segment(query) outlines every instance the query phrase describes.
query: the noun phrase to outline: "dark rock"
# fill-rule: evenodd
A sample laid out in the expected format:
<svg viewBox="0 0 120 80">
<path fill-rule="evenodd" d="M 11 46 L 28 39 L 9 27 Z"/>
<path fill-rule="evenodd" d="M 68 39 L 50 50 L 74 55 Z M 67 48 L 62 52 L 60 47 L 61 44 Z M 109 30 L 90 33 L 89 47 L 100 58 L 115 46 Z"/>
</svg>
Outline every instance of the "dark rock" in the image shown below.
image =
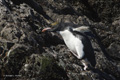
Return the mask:
<svg viewBox="0 0 120 80">
<path fill-rule="evenodd" d="M 120 48 L 120 44 L 112 43 L 111 44 L 108 48 L 109 49 L 107 49 L 110 56 L 117 60 L 117 59 L 120 60 L 120 50 L 119 52 Z"/>
<path fill-rule="evenodd" d="M 49 80 L 55 79 L 60 80 L 65 79 L 63 80 L 68 80 L 67 76 L 65 72 L 61 67 L 56 64 L 56 60 L 55 62 L 52 58 L 41 56 L 36 54 L 32 54 L 30 57 L 29 61 L 27 61 L 23 67 L 20 72 L 20 75 L 24 75 L 21 77 L 28 79 L 34 77 L 36 77 L 36 79 L 44 80 L 51 79 Z"/>
<path fill-rule="evenodd" d="M 106 22 L 106 21 L 111 23 L 113 20 L 113 19 L 118 17 L 120 12 L 120 8 L 119 7 L 120 1 L 118 0 L 114 1 L 112 0 L 106 1 L 102 0 L 98 1 L 99 0 L 95 1 L 97 0 L 88 0 L 88 2 L 94 11 L 97 12 L 97 13 L 99 17 L 99 19 L 100 17 L 102 21 Z"/>
<path fill-rule="evenodd" d="M 2 71 L 2 77 L 10 78 L 6 76 L 4 75 L 12 75 L 12 77 L 15 77 L 16 74 L 18 74 L 19 70 L 22 66 L 25 61 L 25 58 L 30 54 L 29 49 L 30 51 L 30 48 L 24 45 L 16 44 L 13 46 L 12 47 L 8 52 L 7 52 L 5 57 L 4 57 L 2 61 L 5 63 L 3 64 L 1 69 Z M 32 52 L 32 49 L 31 50 Z"/>
</svg>

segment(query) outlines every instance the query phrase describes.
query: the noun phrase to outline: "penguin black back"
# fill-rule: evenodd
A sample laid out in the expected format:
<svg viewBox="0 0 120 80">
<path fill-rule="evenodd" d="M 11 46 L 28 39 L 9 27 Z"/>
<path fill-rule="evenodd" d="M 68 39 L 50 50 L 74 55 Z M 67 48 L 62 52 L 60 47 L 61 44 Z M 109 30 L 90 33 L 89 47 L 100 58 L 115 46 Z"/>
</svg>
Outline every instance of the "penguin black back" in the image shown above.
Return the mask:
<svg viewBox="0 0 120 80">
<path fill-rule="evenodd" d="M 96 64 L 94 51 L 90 40 L 87 36 L 87 35 L 84 34 L 80 32 L 76 31 L 72 31 L 73 35 L 80 39 L 81 39 L 82 42 L 84 46 L 84 51 L 85 53 L 84 58 L 87 58 L 88 60 L 88 62 L 89 60 L 92 66 L 96 66 L 94 65 Z"/>
</svg>

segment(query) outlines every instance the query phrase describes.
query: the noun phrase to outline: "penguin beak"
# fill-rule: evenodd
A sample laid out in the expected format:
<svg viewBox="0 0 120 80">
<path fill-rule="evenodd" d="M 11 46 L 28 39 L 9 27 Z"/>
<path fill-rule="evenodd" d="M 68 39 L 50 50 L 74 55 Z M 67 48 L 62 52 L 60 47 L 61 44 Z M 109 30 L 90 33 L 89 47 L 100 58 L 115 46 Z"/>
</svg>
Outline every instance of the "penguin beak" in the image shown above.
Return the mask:
<svg viewBox="0 0 120 80">
<path fill-rule="evenodd" d="M 46 28 L 45 28 L 41 31 L 44 32 L 45 32 L 51 29 L 50 27 Z"/>
<path fill-rule="evenodd" d="M 58 23 L 59 22 L 56 22 L 51 24 L 53 26 L 51 29 L 50 27 L 46 28 L 43 29 L 42 32 L 46 32 L 47 31 L 52 32 L 56 32 L 58 29 L 58 27 L 55 27 Z"/>
</svg>

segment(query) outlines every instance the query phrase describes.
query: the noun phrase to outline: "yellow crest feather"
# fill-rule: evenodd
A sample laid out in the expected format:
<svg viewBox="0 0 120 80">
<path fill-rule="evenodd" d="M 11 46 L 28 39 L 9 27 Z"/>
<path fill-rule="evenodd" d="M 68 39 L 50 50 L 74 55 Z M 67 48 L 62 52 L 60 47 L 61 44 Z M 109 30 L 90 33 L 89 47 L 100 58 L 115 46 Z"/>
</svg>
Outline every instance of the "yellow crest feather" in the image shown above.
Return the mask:
<svg viewBox="0 0 120 80">
<path fill-rule="evenodd" d="M 54 26 L 58 24 L 58 23 L 59 22 L 55 22 L 50 25 Z"/>
</svg>

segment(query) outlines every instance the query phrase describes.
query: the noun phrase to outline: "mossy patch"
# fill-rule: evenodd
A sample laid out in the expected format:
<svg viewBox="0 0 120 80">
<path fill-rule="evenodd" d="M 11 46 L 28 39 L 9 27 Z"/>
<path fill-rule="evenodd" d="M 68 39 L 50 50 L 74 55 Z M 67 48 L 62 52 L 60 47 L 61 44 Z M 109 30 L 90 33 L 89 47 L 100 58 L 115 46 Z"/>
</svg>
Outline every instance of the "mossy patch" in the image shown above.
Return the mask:
<svg viewBox="0 0 120 80">
<path fill-rule="evenodd" d="M 65 71 L 61 67 L 57 65 L 56 60 L 50 57 L 46 56 L 44 56 L 36 54 L 32 54 L 29 58 L 26 59 L 26 64 L 24 64 L 28 66 L 26 68 L 26 66 L 22 68 L 21 72 L 20 70 L 20 75 L 24 75 L 22 76 L 25 77 L 27 76 L 27 78 L 31 78 L 36 77 L 40 79 L 41 80 L 64 80 L 62 79 L 67 80 L 68 78 Z"/>
</svg>

